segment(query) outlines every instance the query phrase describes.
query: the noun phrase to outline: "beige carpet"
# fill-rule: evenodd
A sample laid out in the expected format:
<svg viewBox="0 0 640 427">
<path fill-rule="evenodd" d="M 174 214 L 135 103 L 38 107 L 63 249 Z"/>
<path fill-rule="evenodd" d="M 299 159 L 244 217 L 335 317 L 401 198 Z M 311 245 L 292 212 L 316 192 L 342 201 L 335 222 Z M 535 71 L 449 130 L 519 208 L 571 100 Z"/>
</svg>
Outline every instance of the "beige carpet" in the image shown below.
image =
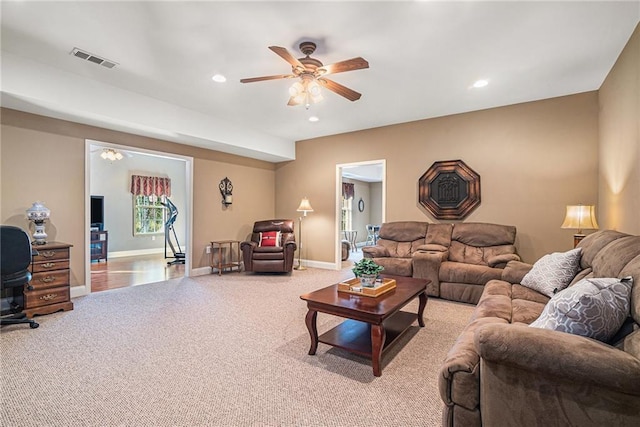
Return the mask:
<svg viewBox="0 0 640 427">
<path fill-rule="evenodd" d="M 474 307 L 430 298 L 425 311 L 425 328 L 412 327 L 403 340 L 384 358 L 382 377 L 374 377 L 368 360 L 320 343 L 315 357 L 307 354 L 310 342 L 304 322 L 306 307 L 299 295 L 352 276 L 349 270 L 333 271 L 310 269 L 283 276 L 236 273 L 181 279 L 98 293 L 74 299 L 74 311 L 37 317 L 40 328 L 33 330 L 21 325 L 1 328 L 1 426 L 440 426 L 441 403 L 437 390 L 438 366 L 470 316 Z M 320 334 L 341 321 L 336 317 L 318 314 L 318 329 Z M 417 303 L 411 303 L 406 310 L 417 310 Z"/>
</svg>

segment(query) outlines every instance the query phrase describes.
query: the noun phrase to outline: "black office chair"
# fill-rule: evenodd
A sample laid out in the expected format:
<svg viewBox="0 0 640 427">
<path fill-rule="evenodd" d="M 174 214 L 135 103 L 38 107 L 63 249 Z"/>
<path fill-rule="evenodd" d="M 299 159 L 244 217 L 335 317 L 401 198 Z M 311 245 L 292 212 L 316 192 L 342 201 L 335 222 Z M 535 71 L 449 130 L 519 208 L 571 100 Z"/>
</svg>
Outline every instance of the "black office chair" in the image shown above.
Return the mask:
<svg viewBox="0 0 640 427">
<path fill-rule="evenodd" d="M 27 317 L 22 311 L 24 307 L 24 288 L 33 289 L 29 284 L 31 277 L 31 273 L 28 269 L 32 259 L 32 248 L 28 234 L 20 228 L 12 226 L 0 225 L 0 241 L 1 299 L 0 312 L 2 316 L 8 315 L 10 316 L 0 318 L 0 325 L 28 323 L 31 328 L 36 328 L 40 325 Z"/>
</svg>

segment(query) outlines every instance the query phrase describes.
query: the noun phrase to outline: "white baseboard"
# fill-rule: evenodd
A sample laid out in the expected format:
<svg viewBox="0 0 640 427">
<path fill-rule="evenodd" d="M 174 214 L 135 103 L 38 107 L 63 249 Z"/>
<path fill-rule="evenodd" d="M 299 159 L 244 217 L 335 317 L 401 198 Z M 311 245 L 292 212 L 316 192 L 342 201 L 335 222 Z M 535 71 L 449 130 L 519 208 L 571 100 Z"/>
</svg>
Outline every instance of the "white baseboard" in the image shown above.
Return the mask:
<svg viewBox="0 0 640 427">
<path fill-rule="evenodd" d="M 319 261 L 307 260 L 301 260 L 301 264 L 306 267 L 333 270 L 339 270 L 342 266 L 336 267 L 335 263 L 323 262 Z M 297 261 L 293 264 L 297 266 Z"/>
<path fill-rule="evenodd" d="M 199 268 L 191 269 L 190 273 L 190 277 L 201 276 L 211 274 L 211 267 L 201 267 Z"/>
<path fill-rule="evenodd" d="M 164 248 L 152 248 L 150 249 L 132 250 L 126 251 L 108 252 L 108 258 L 116 258 L 132 256 L 150 255 L 153 254 L 164 253 Z"/>
<path fill-rule="evenodd" d="M 84 285 L 80 285 L 78 286 L 71 286 L 70 289 L 70 298 L 74 298 L 87 295 L 89 294 L 88 286 Z"/>
<path fill-rule="evenodd" d="M 302 265 L 306 267 L 333 270 L 337 270 L 341 269 L 341 264 L 338 268 L 334 263 L 315 261 L 301 260 Z M 190 275 L 192 277 L 207 275 L 211 274 L 211 267 L 202 267 L 196 268 L 191 270 Z M 298 265 L 298 260 L 294 260 L 294 267 Z"/>
</svg>

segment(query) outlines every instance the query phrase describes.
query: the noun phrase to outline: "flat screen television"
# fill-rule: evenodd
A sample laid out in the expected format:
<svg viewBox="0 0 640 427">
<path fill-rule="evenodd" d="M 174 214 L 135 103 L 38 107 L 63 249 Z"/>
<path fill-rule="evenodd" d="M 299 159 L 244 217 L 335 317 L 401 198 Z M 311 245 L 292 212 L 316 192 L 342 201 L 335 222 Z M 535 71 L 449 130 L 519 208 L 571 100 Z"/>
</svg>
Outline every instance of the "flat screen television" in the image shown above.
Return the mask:
<svg viewBox="0 0 640 427">
<path fill-rule="evenodd" d="M 104 196 L 95 196 L 91 195 L 91 213 L 90 220 L 92 229 L 96 228 L 101 231 L 104 229 Z"/>
</svg>

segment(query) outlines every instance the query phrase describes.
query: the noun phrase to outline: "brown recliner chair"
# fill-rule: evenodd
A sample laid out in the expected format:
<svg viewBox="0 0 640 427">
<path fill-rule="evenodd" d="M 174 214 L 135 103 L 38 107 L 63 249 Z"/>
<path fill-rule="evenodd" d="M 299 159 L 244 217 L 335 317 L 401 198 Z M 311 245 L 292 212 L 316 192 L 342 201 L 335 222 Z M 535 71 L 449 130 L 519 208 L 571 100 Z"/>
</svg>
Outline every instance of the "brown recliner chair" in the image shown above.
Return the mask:
<svg viewBox="0 0 640 427">
<path fill-rule="evenodd" d="M 294 234 L 294 221 L 289 219 L 276 219 L 272 220 L 255 221 L 250 241 L 241 242 L 241 246 L 245 271 L 262 272 L 291 272 L 293 268 L 294 256 L 297 247 Z"/>
</svg>

